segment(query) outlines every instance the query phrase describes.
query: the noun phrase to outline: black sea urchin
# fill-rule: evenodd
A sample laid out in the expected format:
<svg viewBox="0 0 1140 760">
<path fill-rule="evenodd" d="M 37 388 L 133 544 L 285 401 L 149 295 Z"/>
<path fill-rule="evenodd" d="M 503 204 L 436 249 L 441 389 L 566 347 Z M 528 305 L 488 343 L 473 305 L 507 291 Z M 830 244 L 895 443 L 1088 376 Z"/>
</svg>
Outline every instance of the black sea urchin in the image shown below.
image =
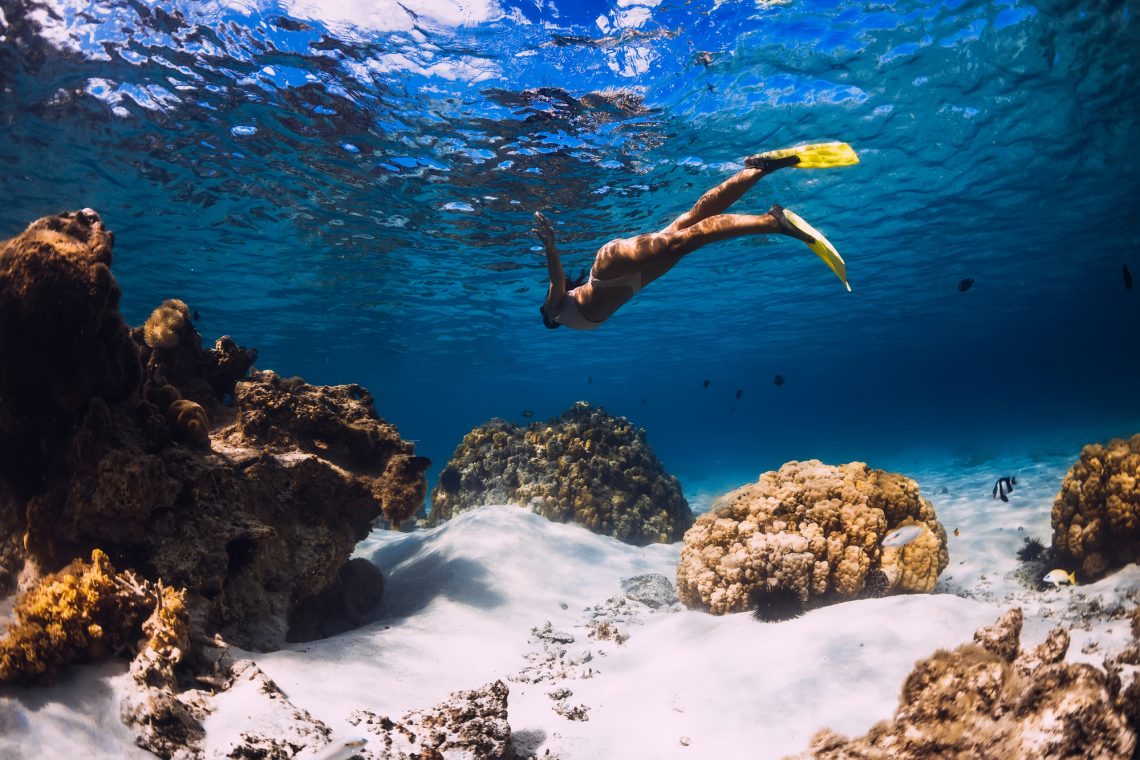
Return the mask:
<svg viewBox="0 0 1140 760">
<path fill-rule="evenodd" d="M 796 618 L 802 615 L 804 611 L 804 605 L 797 591 L 780 587 L 770 589 L 766 588 L 756 588 L 749 594 L 749 605 L 752 610 L 752 615 L 755 620 L 763 622 L 778 622 Z"/>
<path fill-rule="evenodd" d="M 1045 548 L 1041 541 L 1035 538 L 1025 537 L 1023 546 L 1017 551 L 1017 556 L 1020 561 L 1027 562 L 1031 562 L 1041 558 Z"/>
</svg>

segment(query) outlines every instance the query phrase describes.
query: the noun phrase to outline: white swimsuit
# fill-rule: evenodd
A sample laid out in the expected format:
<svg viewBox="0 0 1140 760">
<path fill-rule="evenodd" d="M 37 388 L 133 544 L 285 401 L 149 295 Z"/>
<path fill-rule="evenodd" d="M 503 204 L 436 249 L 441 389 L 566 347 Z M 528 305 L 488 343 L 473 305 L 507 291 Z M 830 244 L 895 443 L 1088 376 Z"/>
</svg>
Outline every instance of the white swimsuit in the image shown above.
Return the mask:
<svg viewBox="0 0 1140 760">
<path fill-rule="evenodd" d="M 568 328 L 583 330 L 594 330 L 603 322 L 595 322 L 584 317 L 579 310 L 571 290 L 563 300 L 558 313 L 553 319 Z M 591 270 L 589 277 L 589 285 L 599 288 L 628 287 L 633 291 L 632 296 L 641 290 L 641 272 L 637 271 L 630 274 L 603 280 L 595 278 Z"/>
</svg>

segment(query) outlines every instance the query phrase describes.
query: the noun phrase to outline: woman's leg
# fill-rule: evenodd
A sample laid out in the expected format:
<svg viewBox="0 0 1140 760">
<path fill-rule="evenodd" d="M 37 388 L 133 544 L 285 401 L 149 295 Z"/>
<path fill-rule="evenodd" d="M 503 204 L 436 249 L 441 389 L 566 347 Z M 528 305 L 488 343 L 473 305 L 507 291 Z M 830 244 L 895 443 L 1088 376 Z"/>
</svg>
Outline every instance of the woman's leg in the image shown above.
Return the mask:
<svg viewBox="0 0 1140 760">
<path fill-rule="evenodd" d="M 661 232 L 670 233 L 685 229 L 707 218 L 724 212 L 754 186 L 758 180 L 769 173 L 759 168 L 746 168 L 719 185 L 705 192 L 690 210 L 681 215 Z"/>
<path fill-rule="evenodd" d="M 637 237 L 612 241 L 599 251 L 593 269 L 595 276 L 604 279 L 622 276 L 636 271 L 641 271 L 643 286 L 663 275 L 686 255 L 707 244 L 746 235 L 767 234 L 792 234 L 782 226 L 777 216 L 771 213 L 760 215 L 717 214 L 703 219 L 680 230 L 646 234 Z"/>
</svg>

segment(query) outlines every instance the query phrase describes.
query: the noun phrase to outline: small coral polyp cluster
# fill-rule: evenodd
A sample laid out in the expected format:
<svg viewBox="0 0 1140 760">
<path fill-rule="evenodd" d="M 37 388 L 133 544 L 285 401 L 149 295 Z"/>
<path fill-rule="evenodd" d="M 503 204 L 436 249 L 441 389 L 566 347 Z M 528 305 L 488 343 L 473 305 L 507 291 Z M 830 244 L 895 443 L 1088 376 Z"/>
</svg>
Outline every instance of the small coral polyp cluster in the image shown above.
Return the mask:
<svg viewBox="0 0 1140 760">
<path fill-rule="evenodd" d="M 1059 560 L 1064 564 L 1077 567 L 1086 579 L 1097 579 L 1109 569 L 1140 560 L 1140 433 L 1128 439 L 1114 439 L 1106 445 L 1091 444 L 1084 447 L 1077 462 L 1070 468 L 1054 501 L 1052 513 L 1053 547 Z"/>
<path fill-rule="evenodd" d="M 795 592 L 805 606 L 891 592 L 930 592 L 948 561 L 945 533 L 930 503 L 921 497 L 917 483 L 904 476 L 870 468 L 859 461 L 834 467 L 814 460 L 786 463 L 777 471 L 764 473 L 758 481 L 726 494 L 686 532 L 677 574 L 678 596 L 687 606 L 719 614 L 744 611 L 757 596 L 778 590 Z M 881 541 L 890 531 L 904 525 L 919 525 L 927 528 L 916 540 L 902 547 L 881 547 Z"/>
<path fill-rule="evenodd" d="M 480 505 L 514 503 L 557 522 L 576 522 L 593 531 L 636 545 L 677 540 L 692 523 L 692 513 L 676 479 L 667 474 L 647 443 L 643 429 L 581 401 L 556 420 L 522 427 L 498 418 L 472 430 L 455 451 L 432 494 L 432 520 L 435 524 Z"/>
</svg>

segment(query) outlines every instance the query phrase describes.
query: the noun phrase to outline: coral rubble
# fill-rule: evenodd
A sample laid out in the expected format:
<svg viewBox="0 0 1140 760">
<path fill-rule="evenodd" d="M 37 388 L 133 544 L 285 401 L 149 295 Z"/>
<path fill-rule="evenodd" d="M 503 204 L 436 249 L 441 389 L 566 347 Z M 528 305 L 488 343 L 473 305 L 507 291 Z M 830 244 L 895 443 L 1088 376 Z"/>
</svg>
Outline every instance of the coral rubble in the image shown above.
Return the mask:
<svg viewBox="0 0 1140 760">
<path fill-rule="evenodd" d="M 577 522 L 593 531 L 636 545 L 678 540 L 692 522 L 692 513 L 675 478 L 667 474 L 646 442 L 644 430 L 581 401 L 556 420 L 521 427 L 497 418 L 469 432 L 441 473 L 432 495 L 432 520 L 435 524 L 480 505 L 515 503 L 557 522 Z"/>
<path fill-rule="evenodd" d="M 990 627 L 977 631 L 975 643 L 965 644 L 950 652 L 942 650 L 919 662 L 904 683 L 894 719 L 878 723 L 863 737 L 849 740 L 825 728 L 813 738 L 809 751 L 797 757 L 804 760 L 925 760 L 931 758 L 1084 758 L 1091 760 L 1129 760 L 1136 748 L 1136 733 L 1121 705 L 1117 687 L 1107 673 L 1091 666 L 1063 662 L 1070 640 L 1064 629 L 1055 629 L 1041 646 L 1019 654 L 1022 613 L 1014 608 Z"/>
<path fill-rule="evenodd" d="M 477 689 L 452 693 L 446 702 L 429 709 L 411 711 L 397 721 L 365 710 L 354 711 L 348 721 L 379 738 L 380 747 L 374 751 L 376 756 L 396 760 L 413 760 L 417 758 L 469 758 L 481 760 L 508 760 L 516 757 L 507 710 L 509 688 L 501 679 Z"/>
<path fill-rule="evenodd" d="M 419 510 L 426 492 L 426 461 L 375 412 L 370 394 L 359 386 L 316 387 L 251 368 L 256 355 L 225 336 L 204 350 L 184 302 L 166 301 L 141 328 L 129 330 L 118 311 L 119 289 L 109 270 L 113 238 L 93 211 L 43 218 L 0 248 L 0 454 L 0 585 L 2 594 L 19 578 L 30 582 L 98 549 L 145 581 L 182 589 L 192 638 L 205 640 L 214 632 L 245 648 L 269 649 L 314 632 L 302 612 L 335 610 L 345 626 L 360 620 L 383 586 L 376 573 L 344 570 L 353 547 L 381 516 L 395 524 Z"/>
<path fill-rule="evenodd" d="M 1140 433 L 1128 439 L 1114 439 L 1106 445 L 1092 444 L 1084 447 L 1077 462 L 1070 468 L 1054 501 L 1052 512 L 1053 548 L 1060 564 L 1079 567 L 1081 575 L 1088 579 L 1098 578 L 1109 569 L 1140 560 Z"/>
<path fill-rule="evenodd" d="M 726 494 L 686 532 L 677 574 L 677 593 L 685 605 L 719 614 L 745 611 L 755 593 L 794 592 L 806 606 L 868 594 L 879 596 L 890 591 L 930 592 L 948 561 L 945 533 L 930 503 L 921 497 L 917 484 L 909 478 L 855 462 L 834 467 L 813 461 L 785 463 L 778 471 L 764 473 L 758 481 Z M 927 528 L 917 539 L 902 547 L 881 547 L 881 541 L 889 531 L 910 523 Z"/>
</svg>

